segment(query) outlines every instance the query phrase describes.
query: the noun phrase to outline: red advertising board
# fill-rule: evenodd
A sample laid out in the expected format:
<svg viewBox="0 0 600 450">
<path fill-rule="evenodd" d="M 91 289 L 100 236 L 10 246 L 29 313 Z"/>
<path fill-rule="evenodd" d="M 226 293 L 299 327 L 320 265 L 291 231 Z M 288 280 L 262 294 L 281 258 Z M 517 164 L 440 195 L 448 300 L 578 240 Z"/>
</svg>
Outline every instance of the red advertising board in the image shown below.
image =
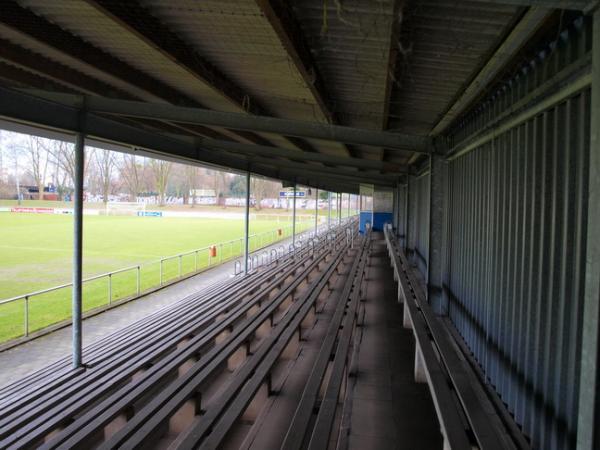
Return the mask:
<svg viewBox="0 0 600 450">
<path fill-rule="evenodd" d="M 54 208 L 34 207 L 13 207 L 12 209 L 11 207 L 11 212 L 26 213 L 34 213 L 49 214 L 53 214 L 54 212 Z"/>
</svg>

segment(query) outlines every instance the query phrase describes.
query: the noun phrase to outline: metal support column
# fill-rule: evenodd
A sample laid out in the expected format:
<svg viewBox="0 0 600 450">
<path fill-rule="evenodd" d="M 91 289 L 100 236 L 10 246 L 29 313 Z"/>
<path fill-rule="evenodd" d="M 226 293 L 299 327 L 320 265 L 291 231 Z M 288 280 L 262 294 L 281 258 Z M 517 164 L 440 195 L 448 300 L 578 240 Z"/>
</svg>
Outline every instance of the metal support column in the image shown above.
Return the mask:
<svg viewBox="0 0 600 450">
<path fill-rule="evenodd" d="M 341 224 L 342 214 L 341 216 L 342 202 L 342 195 L 341 193 L 337 193 L 337 205 L 338 211 L 337 209 L 338 221 L 338 225 Z"/>
<path fill-rule="evenodd" d="M 445 269 L 444 228 L 444 180 L 447 163 L 441 154 L 430 154 L 430 199 L 429 206 L 430 210 L 429 231 L 429 255 L 427 269 L 427 282 L 428 300 L 434 311 L 439 315 L 448 315 L 448 299 L 443 290 L 443 282 Z"/>
<path fill-rule="evenodd" d="M 412 237 L 411 222 L 411 210 L 410 208 L 412 199 L 410 197 L 415 195 L 411 190 L 411 184 L 415 185 L 414 184 L 414 177 L 410 173 L 410 167 L 408 176 L 407 174 L 406 196 L 405 200 L 406 204 L 405 227 L 405 253 L 408 257 L 411 252 L 411 241 Z"/>
<path fill-rule="evenodd" d="M 392 220 L 393 228 L 396 232 L 396 234 L 399 234 L 399 228 L 400 230 L 399 221 L 399 207 L 401 192 L 401 186 L 399 182 L 393 191 L 393 211 Z"/>
<path fill-rule="evenodd" d="M 319 192 L 317 188 L 315 191 L 315 235 L 317 234 L 318 228 L 318 200 Z"/>
<path fill-rule="evenodd" d="M 296 203 L 297 187 L 296 183 L 294 183 L 293 192 L 293 205 L 292 226 L 292 242 L 295 247 L 296 237 Z"/>
<path fill-rule="evenodd" d="M 332 228 L 331 227 L 331 193 L 329 190 L 328 195 L 328 229 Z"/>
<path fill-rule="evenodd" d="M 351 207 L 350 209 L 351 201 L 351 195 L 352 194 L 348 193 L 348 203 L 347 212 L 348 210 L 347 216 L 350 217 Z"/>
<path fill-rule="evenodd" d="M 600 202 L 600 9 L 594 12 L 592 47 L 591 129 L 589 159 L 589 174 L 587 190 L 587 228 L 583 316 L 583 321 L 579 391 L 579 406 L 577 428 L 577 450 L 600 449 L 600 401 L 599 397 L 600 383 L 600 261 L 600 241 L 597 235 L 600 224 L 600 208 L 597 207 Z"/>
<path fill-rule="evenodd" d="M 246 177 L 246 192 L 245 215 L 245 226 L 244 243 L 245 241 L 244 250 L 244 274 L 247 274 L 249 269 L 249 256 L 250 252 L 249 243 L 249 223 L 250 201 L 250 186 L 251 176 L 250 172 L 247 172 Z"/>
<path fill-rule="evenodd" d="M 72 301 L 72 364 L 74 368 L 82 367 L 82 258 L 83 224 L 83 201 L 84 179 L 84 166 L 85 152 L 84 147 L 85 137 L 83 133 L 79 132 L 76 137 L 75 150 L 75 161 L 74 192 L 73 196 L 74 204 L 73 214 L 74 234 L 73 246 Z"/>
</svg>

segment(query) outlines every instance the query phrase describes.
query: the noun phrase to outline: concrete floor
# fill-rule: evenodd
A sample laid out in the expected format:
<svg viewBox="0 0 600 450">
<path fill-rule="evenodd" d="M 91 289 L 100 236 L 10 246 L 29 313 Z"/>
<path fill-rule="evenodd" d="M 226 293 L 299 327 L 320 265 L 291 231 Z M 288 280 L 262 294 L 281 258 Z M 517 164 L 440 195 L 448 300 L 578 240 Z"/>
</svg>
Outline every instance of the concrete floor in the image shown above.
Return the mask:
<svg viewBox="0 0 600 450">
<path fill-rule="evenodd" d="M 396 299 L 397 292 L 384 241 L 381 233 L 373 233 L 373 248 L 366 275 L 365 312 L 365 322 L 362 329 L 363 333 L 358 355 L 358 370 L 353 391 L 348 446 L 350 450 L 405 449 L 443 449 L 443 443 L 433 403 L 427 385 L 415 383 L 413 374 L 414 362 L 414 339 L 411 331 L 402 328 L 403 309 Z"/>
</svg>

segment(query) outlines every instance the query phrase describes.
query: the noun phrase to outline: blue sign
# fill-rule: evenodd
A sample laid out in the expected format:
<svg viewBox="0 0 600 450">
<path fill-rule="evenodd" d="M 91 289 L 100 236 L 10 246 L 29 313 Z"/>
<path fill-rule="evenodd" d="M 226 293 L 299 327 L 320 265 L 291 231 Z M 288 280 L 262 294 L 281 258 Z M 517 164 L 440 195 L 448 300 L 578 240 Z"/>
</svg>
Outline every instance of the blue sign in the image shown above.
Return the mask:
<svg viewBox="0 0 600 450">
<path fill-rule="evenodd" d="M 160 211 L 138 211 L 137 214 L 137 216 L 144 217 L 162 217 L 162 212 Z"/>
<path fill-rule="evenodd" d="M 281 198 L 293 198 L 294 196 L 294 192 L 292 191 L 281 191 L 280 190 L 279 195 Z M 304 191 L 296 191 L 296 198 L 303 197 L 307 196 L 306 195 L 306 192 Z"/>
</svg>

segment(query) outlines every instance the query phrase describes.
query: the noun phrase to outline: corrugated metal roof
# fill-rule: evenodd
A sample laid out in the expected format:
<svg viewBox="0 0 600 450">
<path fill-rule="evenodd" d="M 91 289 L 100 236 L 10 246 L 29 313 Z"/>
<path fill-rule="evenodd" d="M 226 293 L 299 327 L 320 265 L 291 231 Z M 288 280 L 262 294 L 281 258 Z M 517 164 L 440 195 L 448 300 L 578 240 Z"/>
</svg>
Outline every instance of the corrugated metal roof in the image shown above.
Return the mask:
<svg viewBox="0 0 600 450">
<path fill-rule="evenodd" d="M 453 100 L 477 73 L 500 43 L 520 14 L 520 9 L 512 6 L 483 4 L 479 2 L 439 0 L 411 3 L 405 10 L 400 39 L 402 47 L 407 50 L 398 61 L 390 108 L 390 128 L 412 133 L 427 134 L 447 109 Z"/>
<path fill-rule="evenodd" d="M 262 3 L 251 0 L 170 0 L 141 0 L 137 2 L 62 0 L 7 0 L 5 5 L 19 17 L 19 4 L 48 24 L 47 33 L 59 35 L 58 42 L 33 31 L 35 20 L 21 17 L 23 24 L 5 17 L 0 22 L 0 39 L 5 39 L 44 58 L 74 70 L 91 81 L 98 79 L 115 90 L 98 94 L 155 102 L 200 105 L 216 110 L 237 112 L 258 109 L 257 113 L 322 123 L 331 112 L 339 124 L 372 129 L 387 128 L 413 134 L 426 135 L 483 65 L 522 14 L 521 8 L 470 1 L 347 0 L 343 1 L 313 0 L 273 3 L 291 8 L 288 12 L 297 26 L 298 35 L 293 35 L 308 49 L 308 58 L 318 74 L 307 73 L 303 58 L 293 54 Z M 304 139 L 293 139 L 273 134 L 240 132 L 211 127 L 227 139 L 273 145 L 286 149 L 315 150 L 327 154 L 406 163 L 412 152 Z M 48 78 L 50 89 L 78 89 L 59 79 L 61 74 L 49 74 L 16 65 L 4 59 L 0 78 L 10 81 L 10 75 L 31 71 L 30 84 L 40 86 Z M 221 77 L 229 91 L 192 67 L 195 59 Z M 160 131 L 194 134 L 212 131 L 206 129 L 165 124 Z M 80 55 L 86 48 L 99 52 L 95 61 Z M 69 44 L 83 43 L 75 50 L 69 52 Z M 162 41 L 151 38 L 163 34 L 168 36 Z M 14 85 L 23 86 L 23 80 L 14 80 Z M 183 54 L 187 61 L 177 58 Z"/>
<path fill-rule="evenodd" d="M 271 111 L 277 116 L 289 118 L 319 121 L 324 121 L 324 116 L 319 110 L 310 91 L 294 66 L 278 38 L 254 1 L 247 0 L 225 1 L 216 0 L 199 2 L 187 0 L 180 0 L 176 2 L 166 2 L 158 0 L 145 0 L 144 5 L 148 6 L 152 13 L 176 33 L 190 43 L 208 60 L 217 67 L 237 84 L 245 89 L 251 97 L 256 97 Z"/>
<path fill-rule="evenodd" d="M 294 9 L 306 39 L 312 49 L 315 60 L 332 95 L 335 110 L 342 124 L 377 129 L 382 129 L 385 91 L 387 78 L 391 28 L 394 20 L 393 13 L 394 5 L 392 0 L 381 1 L 376 3 L 362 0 L 356 0 L 341 2 L 326 2 L 314 0 L 294 4 Z"/>
</svg>

